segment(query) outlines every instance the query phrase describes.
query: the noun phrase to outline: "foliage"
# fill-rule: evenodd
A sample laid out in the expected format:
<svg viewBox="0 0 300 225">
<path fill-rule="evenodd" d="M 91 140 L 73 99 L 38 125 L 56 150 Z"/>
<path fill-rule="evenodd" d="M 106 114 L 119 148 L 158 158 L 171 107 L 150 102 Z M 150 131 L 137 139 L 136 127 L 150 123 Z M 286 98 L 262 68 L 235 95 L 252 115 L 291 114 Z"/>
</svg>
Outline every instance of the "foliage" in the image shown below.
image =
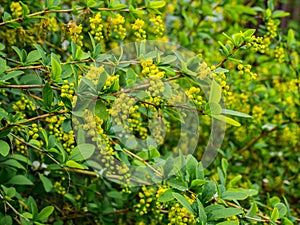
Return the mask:
<svg viewBox="0 0 300 225">
<path fill-rule="evenodd" d="M 277 1 L 209 1 L 177 1 L 173 0 L 157 1 L 99 1 L 95 0 L 77 1 L 14 1 L 2 0 L 0 8 L 0 99 L 0 204 L 0 224 L 176 224 L 215 224 L 220 225 L 255 224 L 299 224 L 300 171 L 299 167 L 300 99 L 299 34 L 293 22 L 286 28 L 280 28 L 281 19 L 290 15 L 277 6 Z"/>
</svg>

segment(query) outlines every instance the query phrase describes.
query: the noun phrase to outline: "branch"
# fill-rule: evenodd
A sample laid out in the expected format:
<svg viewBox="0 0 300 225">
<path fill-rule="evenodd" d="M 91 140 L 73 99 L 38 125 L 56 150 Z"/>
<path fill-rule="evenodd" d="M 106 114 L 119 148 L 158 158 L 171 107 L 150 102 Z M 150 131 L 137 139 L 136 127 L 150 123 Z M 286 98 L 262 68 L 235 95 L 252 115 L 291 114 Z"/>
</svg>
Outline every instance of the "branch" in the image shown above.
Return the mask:
<svg viewBox="0 0 300 225">
<path fill-rule="evenodd" d="M 20 217 L 21 217 L 28 222 L 30 222 L 30 220 L 21 214 L 7 201 L 6 200 L 0 193 L 0 197 L 7 206 L 11 209 Z"/>
<path fill-rule="evenodd" d="M 239 150 L 238 149 L 237 154 L 239 154 L 239 155 L 250 148 L 260 139 L 266 135 L 272 132 L 277 130 L 283 125 L 291 123 L 295 123 L 300 124 L 300 120 L 296 120 L 292 121 L 286 121 L 277 126 L 276 126 L 273 128 L 269 130 L 263 130 L 260 135 L 259 135 L 253 139 L 245 146 Z M 228 159 L 230 160 L 233 158 Z"/>
<path fill-rule="evenodd" d="M 42 11 L 37 12 L 30 14 L 27 15 L 26 18 L 22 17 L 17 18 L 5 21 L 0 23 L 0 26 L 2 26 L 13 22 L 22 21 L 29 18 L 45 14 L 52 13 L 69 13 L 75 11 L 73 10 L 79 11 L 88 9 L 86 7 L 82 7 L 80 8 L 67 9 L 55 10 L 51 10 L 45 9 Z M 115 11 L 126 12 L 130 12 L 130 9 L 122 9 L 104 8 L 99 8 L 96 10 L 103 11 Z M 144 6 L 142 7 L 137 8 L 134 10 L 144 10 L 148 7 Z"/>
<path fill-rule="evenodd" d="M 1 128 L 0 127 L 0 132 L 1 132 L 15 126 L 23 125 L 34 121 L 49 117 L 62 114 L 67 113 L 66 111 L 62 110 L 61 111 L 54 113 L 49 113 L 37 116 L 38 117 L 35 117 L 28 119 L 25 121 L 13 124 L 10 124 Z"/>
<path fill-rule="evenodd" d="M 22 85 L 16 85 L 6 84 L 2 84 L 4 85 L 0 85 L 0 88 L 5 88 L 20 89 L 29 89 L 38 88 L 42 88 L 46 85 L 44 84 L 38 84 Z M 53 86 L 51 86 L 52 89 L 60 91 L 61 89 L 57 87 Z"/>
<path fill-rule="evenodd" d="M 245 45 L 246 45 L 246 42 L 243 42 L 241 45 L 234 48 L 231 53 L 218 64 L 217 63 L 216 68 L 218 68 L 222 66 L 228 59 L 230 57 L 233 55 L 234 55 L 235 52 Z"/>
</svg>

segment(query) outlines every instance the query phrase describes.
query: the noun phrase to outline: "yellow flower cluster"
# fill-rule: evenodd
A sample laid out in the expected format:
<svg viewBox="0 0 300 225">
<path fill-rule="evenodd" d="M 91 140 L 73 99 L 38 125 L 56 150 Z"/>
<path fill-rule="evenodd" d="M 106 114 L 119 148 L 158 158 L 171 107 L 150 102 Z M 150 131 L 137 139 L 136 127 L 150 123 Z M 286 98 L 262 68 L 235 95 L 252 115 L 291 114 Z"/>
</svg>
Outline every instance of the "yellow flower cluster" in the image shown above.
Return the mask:
<svg viewBox="0 0 300 225">
<path fill-rule="evenodd" d="M 130 117 L 128 120 L 128 121 L 130 125 L 130 131 L 134 132 L 134 133 L 138 134 L 138 136 L 142 139 L 146 139 L 148 136 L 148 131 L 146 127 L 144 126 L 143 125 L 141 112 L 138 111 L 139 107 L 136 105 L 130 109 Z"/>
<path fill-rule="evenodd" d="M 159 69 L 156 64 L 153 63 L 152 59 L 148 59 L 141 62 L 142 70 L 142 75 L 144 76 L 148 76 L 152 78 L 156 78 L 155 77 L 159 78 L 163 78 L 165 76 L 165 72 L 163 71 L 159 71 Z"/>
<path fill-rule="evenodd" d="M 61 87 L 61 92 L 60 96 L 63 98 L 67 98 L 72 102 L 74 94 L 74 84 L 75 86 L 74 82 L 69 83 L 66 79 Z M 63 102 L 61 102 L 58 104 L 62 106 L 64 105 Z"/>
<path fill-rule="evenodd" d="M 270 49 L 269 48 L 271 42 L 270 38 L 266 36 L 264 37 L 257 37 L 253 35 L 251 38 L 251 42 L 247 44 L 252 47 L 250 48 L 255 52 L 259 52 L 263 54 L 268 54 Z"/>
<path fill-rule="evenodd" d="M 186 91 L 186 93 L 189 99 L 193 101 L 196 106 L 201 107 L 204 103 L 201 93 L 201 89 L 199 87 L 195 87 L 194 86 L 190 87 L 190 89 Z"/>
<path fill-rule="evenodd" d="M 18 2 L 12 2 L 10 6 L 10 9 L 12 13 L 12 16 L 15 18 L 22 16 L 23 12 L 21 4 Z"/>
<path fill-rule="evenodd" d="M 195 217 L 185 208 L 180 205 L 179 203 L 175 203 L 171 208 L 169 211 L 168 216 L 169 221 L 168 225 L 195 225 L 196 223 Z"/>
<path fill-rule="evenodd" d="M 39 131 L 38 127 L 36 123 L 34 123 L 30 126 L 33 128 L 29 131 L 29 135 L 32 136 L 32 139 L 37 139 L 39 136 L 38 131 L 39 133 Z"/>
<path fill-rule="evenodd" d="M 26 114 L 26 112 L 31 111 L 35 111 L 36 108 L 33 102 L 30 100 L 26 98 L 24 97 L 26 96 L 22 96 L 21 99 L 20 99 L 17 101 L 15 103 L 12 107 L 13 108 L 15 112 L 22 112 L 22 118 L 25 118 Z"/>
<path fill-rule="evenodd" d="M 56 181 L 53 186 L 53 187 L 55 191 L 56 192 L 61 195 L 65 195 L 66 193 L 66 188 L 62 186 L 61 182 L 57 181 Z"/>
<path fill-rule="evenodd" d="M 116 33 L 116 38 L 121 39 L 119 40 L 124 40 L 126 36 L 126 28 L 124 26 L 125 22 L 125 18 L 122 15 L 118 14 L 117 13 L 116 17 L 111 20 L 112 24 L 113 32 Z"/>
<path fill-rule="evenodd" d="M 274 20 L 270 19 L 268 19 L 268 21 L 266 23 L 267 30 L 267 34 L 266 35 L 270 37 L 272 39 L 274 39 L 277 35 L 277 25 Z"/>
<path fill-rule="evenodd" d="M 264 109 L 262 107 L 255 105 L 252 109 L 252 113 L 253 123 L 258 124 L 260 124 L 262 121 L 263 116 L 265 113 Z"/>
<path fill-rule="evenodd" d="M 277 46 L 274 50 L 274 56 L 276 60 L 280 63 L 284 62 L 285 56 L 285 52 L 283 47 L 279 47 Z"/>
<path fill-rule="evenodd" d="M 156 193 L 155 189 L 151 187 L 147 187 L 143 186 L 138 194 L 139 198 L 139 202 L 135 205 L 136 210 L 135 210 L 140 216 L 144 216 L 142 215 L 153 213 L 153 219 L 156 223 L 156 224 L 162 220 L 164 214 L 160 213 L 160 203 L 156 201 L 155 195 Z"/>
<path fill-rule="evenodd" d="M 152 16 L 149 21 L 153 23 L 152 31 L 156 37 L 162 37 L 164 35 L 165 27 L 164 23 L 161 16 L 159 15 L 155 16 Z"/>
<path fill-rule="evenodd" d="M 114 76 L 109 76 L 106 81 L 104 87 L 103 85 L 103 90 L 109 89 L 114 83 L 115 81 L 116 83 L 119 79 L 119 75 L 112 75 Z"/>
<path fill-rule="evenodd" d="M 257 78 L 257 74 L 252 72 L 251 71 L 252 66 L 249 64 L 245 65 L 241 64 L 239 64 L 237 68 L 238 68 L 239 71 L 239 75 L 243 75 L 246 76 L 246 79 L 248 75 L 250 79 L 253 80 Z"/>
<path fill-rule="evenodd" d="M 135 38 L 136 36 L 137 41 L 141 41 L 146 39 L 147 35 L 146 36 L 146 32 L 143 28 L 143 27 L 145 23 L 144 21 L 140 19 L 136 19 L 134 24 L 132 24 L 132 28 L 134 32 Z"/>
<path fill-rule="evenodd" d="M 24 155 L 27 155 L 28 151 L 28 150 L 27 146 L 23 144 L 20 140 L 16 139 L 14 139 L 14 142 L 16 146 L 16 151 L 17 151 Z M 22 138 L 21 139 L 22 141 L 26 141 Z"/>
<path fill-rule="evenodd" d="M 62 141 L 64 149 L 68 152 L 72 152 L 71 151 L 75 146 L 74 147 L 75 142 L 75 138 L 74 131 L 72 130 L 65 132 L 62 126 L 62 125 L 67 118 L 64 116 L 53 116 L 51 117 L 47 117 L 46 120 L 47 124 L 48 122 L 49 133 L 50 135 L 54 135 L 58 141 Z"/>
<path fill-rule="evenodd" d="M 101 13 L 99 12 L 97 12 L 94 17 L 90 17 L 89 19 L 91 30 L 91 34 L 94 35 L 94 39 L 99 42 L 104 39 L 103 32 L 103 26 L 102 22 Z"/>
<path fill-rule="evenodd" d="M 85 76 L 85 78 L 89 80 L 95 85 L 97 85 L 99 79 L 101 75 L 105 70 L 104 71 L 104 67 L 103 65 L 99 67 L 93 66 L 91 66 L 90 70 L 88 72 Z"/>
<path fill-rule="evenodd" d="M 83 27 L 82 29 L 82 24 L 78 25 L 74 22 L 71 22 L 69 25 L 69 29 L 68 29 L 74 43 L 78 44 L 78 46 L 83 46 L 83 41 L 82 43 L 83 37 L 82 33 Z"/>
<path fill-rule="evenodd" d="M 50 30 L 55 32 L 59 30 L 59 25 L 55 17 L 50 17 L 49 19 L 48 17 L 49 30 Z"/>
<path fill-rule="evenodd" d="M 211 72 L 211 70 L 207 65 L 205 62 L 203 62 L 199 65 L 198 70 L 198 72 L 197 77 L 200 79 L 204 79 L 208 77 Z M 195 72 L 197 71 L 192 71 Z"/>
</svg>

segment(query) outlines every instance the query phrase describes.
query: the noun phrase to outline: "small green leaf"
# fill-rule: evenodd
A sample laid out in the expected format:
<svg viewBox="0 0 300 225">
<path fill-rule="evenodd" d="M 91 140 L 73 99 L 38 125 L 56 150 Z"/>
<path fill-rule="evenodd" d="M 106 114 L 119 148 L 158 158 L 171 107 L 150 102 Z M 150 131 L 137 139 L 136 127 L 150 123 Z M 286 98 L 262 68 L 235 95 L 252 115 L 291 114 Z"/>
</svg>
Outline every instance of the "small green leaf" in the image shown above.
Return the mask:
<svg viewBox="0 0 300 225">
<path fill-rule="evenodd" d="M 42 90 L 42 96 L 44 104 L 48 107 L 50 107 L 52 103 L 53 99 L 53 91 L 49 83 L 46 83 Z"/>
<path fill-rule="evenodd" d="M 5 157 L 9 154 L 10 148 L 11 147 L 7 144 L 8 143 L 2 140 L 0 140 L 0 154 L 4 157 Z"/>
<path fill-rule="evenodd" d="M 5 76 L 4 75 L 2 80 L 6 81 L 10 79 L 18 76 L 24 74 L 24 71 L 21 71 L 18 70 L 14 71 L 8 72 Z"/>
<path fill-rule="evenodd" d="M 185 181 L 173 179 L 168 180 L 167 182 L 171 187 L 181 191 L 184 191 L 188 190 L 188 185 Z"/>
<path fill-rule="evenodd" d="M 226 208 L 222 209 L 218 209 L 211 211 L 211 215 L 210 219 L 215 220 L 221 219 L 223 218 L 227 218 L 233 216 L 238 215 L 243 213 L 243 210 L 236 208 Z"/>
<path fill-rule="evenodd" d="M 166 202 L 170 201 L 174 199 L 173 192 L 173 190 L 171 189 L 169 189 L 167 190 L 161 194 L 157 200 L 157 201 L 162 202 Z"/>
<path fill-rule="evenodd" d="M 277 208 L 279 213 L 279 219 L 283 218 L 287 213 L 287 207 L 282 203 L 277 203 L 276 205 L 275 203 L 275 208 Z"/>
<path fill-rule="evenodd" d="M 53 213 L 54 209 L 54 207 L 52 206 L 45 206 L 47 207 L 43 208 L 37 216 L 36 219 L 41 221 L 45 220 Z"/>
<path fill-rule="evenodd" d="M 274 208 L 271 215 L 271 220 L 275 221 L 279 219 L 280 217 L 279 216 L 279 212 L 278 208 Z"/>
<path fill-rule="evenodd" d="M 219 103 L 221 99 L 221 95 L 222 91 L 220 90 L 222 90 L 219 84 L 214 80 L 213 79 L 211 86 L 209 97 L 209 102 L 212 102 Z"/>
<path fill-rule="evenodd" d="M 222 114 L 231 115 L 241 117 L 250 118 L 253 116 L 248 115 L 248 114 L 232 110 L 224 109 L 222 109 Z"/>
<path fill-rule="evenodd" d="M 286 12 L 282 10 L 277 10 L 273 12 L 271 17 L 274 19 L 276 18 L 280 18 L 289 16 L 291 14 L 288 12 Z"/>
<path fill-rule="evenodd" d="M 39 173 L 38 175 L 42 182 L 46 192 L 50 192 L 51 191 L 53 186 L 51 180 L 46 177 L 43 175 Z"/>
<path fill-rule="evenodd" d="M 248 196 L 248 195 L 242 192 L 234 191 L 229 191 L 231 190 L 227 191 L 226 191 L 222 193 L 221 198 L 225 200 L 243 200 L 247 198 Z"/>
<path fill-rule="evenodd" d="M 239 126 L 242 125 L 238 122 L 230 118 L 223 115 L 212 115 L 212 117 L 219 120 L 227 123 L 234 126 Z"/>
<path fill-rule="evenodd" d="M 26 64 L 28 64 L 38 61 L 41 57 L 41 56 L 38 50 L 34 50 L 30 52 L 29 53 L 26 60 Z"/>
<path fill-rule="evenodd" d="M 172 194 L 182 206 L 186 208 L 192 215 L 196 215 L 196 214 L 191 205 L 186 198 L 181 195 L 177 193 L 172 193 Z"/>
<path fill-rule="evenodd" d="M 57 58 L 55 54 L 53 52 L 51 55 L 51 65 L 52 73 L 51 77 L 52 75 L 52 80 L 56 82 L 58 81 L 62 73 L 62 69 L 60 63 Z"/>
<path fill-rule="evenodd" d="M 149 7 L 149 8 L 156 9 L 164 7 L 166 4 L 166 2 L 164 1 L 152 1 L 154 2 L 150 2 Z"/>
<path fill-rule="evenodd" d="M 73 168 L 81 169 L 85 169 L 84 168 L 81 164 L 78 163 L 73 160 L 69 160 L 66 162 L 66 166 Z"/>
<path fill-rule="evenodd" d="M 33 182 L 23 175 L 17 175 L 13 177 L 6 183 L 10 184 L 17 185 L 33 185 Z"/>
<path fill-rule="evenodd" d="M 91 157 L 93 154 L 95 150 L 95 146 L 92 144 L 79 144 L 73 149 L 70 155 L 70 160 L 78 161 L 82 161 L 87 159 Z"/>
<path fill-rule="evenodd" d="M 2 74 L 6 69 L 6 60 L 2 59 L 1 57 L 0 60 L 0 74 Z"/>
</svg>

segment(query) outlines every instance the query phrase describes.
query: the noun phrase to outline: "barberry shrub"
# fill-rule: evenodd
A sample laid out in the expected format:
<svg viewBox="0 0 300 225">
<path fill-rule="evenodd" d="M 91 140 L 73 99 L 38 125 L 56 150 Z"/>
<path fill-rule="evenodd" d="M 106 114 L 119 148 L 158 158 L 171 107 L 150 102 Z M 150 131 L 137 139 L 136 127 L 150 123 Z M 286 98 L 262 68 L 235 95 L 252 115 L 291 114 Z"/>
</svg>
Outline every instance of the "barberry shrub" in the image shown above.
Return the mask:
<svg viewBox="0 0 300 225">
<path fill-rule="evenodd" d="M 285 20 L 283 25 L 282 18 L 289 18 L 290 14 L 282 10 L 278 1 L 173 1 L 139 1 L 98 0 L 76 1 L 22 1 L 0 0 L 0 168 L 0 224 L 137 224 L 166 224 L 170 225 L 201 224 L 235 225 L 242 224 L 280 224 L 287 225 L 299 223 L 300 172 L 299 167 L 300 107 L 299 26 L 294 20 Z"/>
</svg>

